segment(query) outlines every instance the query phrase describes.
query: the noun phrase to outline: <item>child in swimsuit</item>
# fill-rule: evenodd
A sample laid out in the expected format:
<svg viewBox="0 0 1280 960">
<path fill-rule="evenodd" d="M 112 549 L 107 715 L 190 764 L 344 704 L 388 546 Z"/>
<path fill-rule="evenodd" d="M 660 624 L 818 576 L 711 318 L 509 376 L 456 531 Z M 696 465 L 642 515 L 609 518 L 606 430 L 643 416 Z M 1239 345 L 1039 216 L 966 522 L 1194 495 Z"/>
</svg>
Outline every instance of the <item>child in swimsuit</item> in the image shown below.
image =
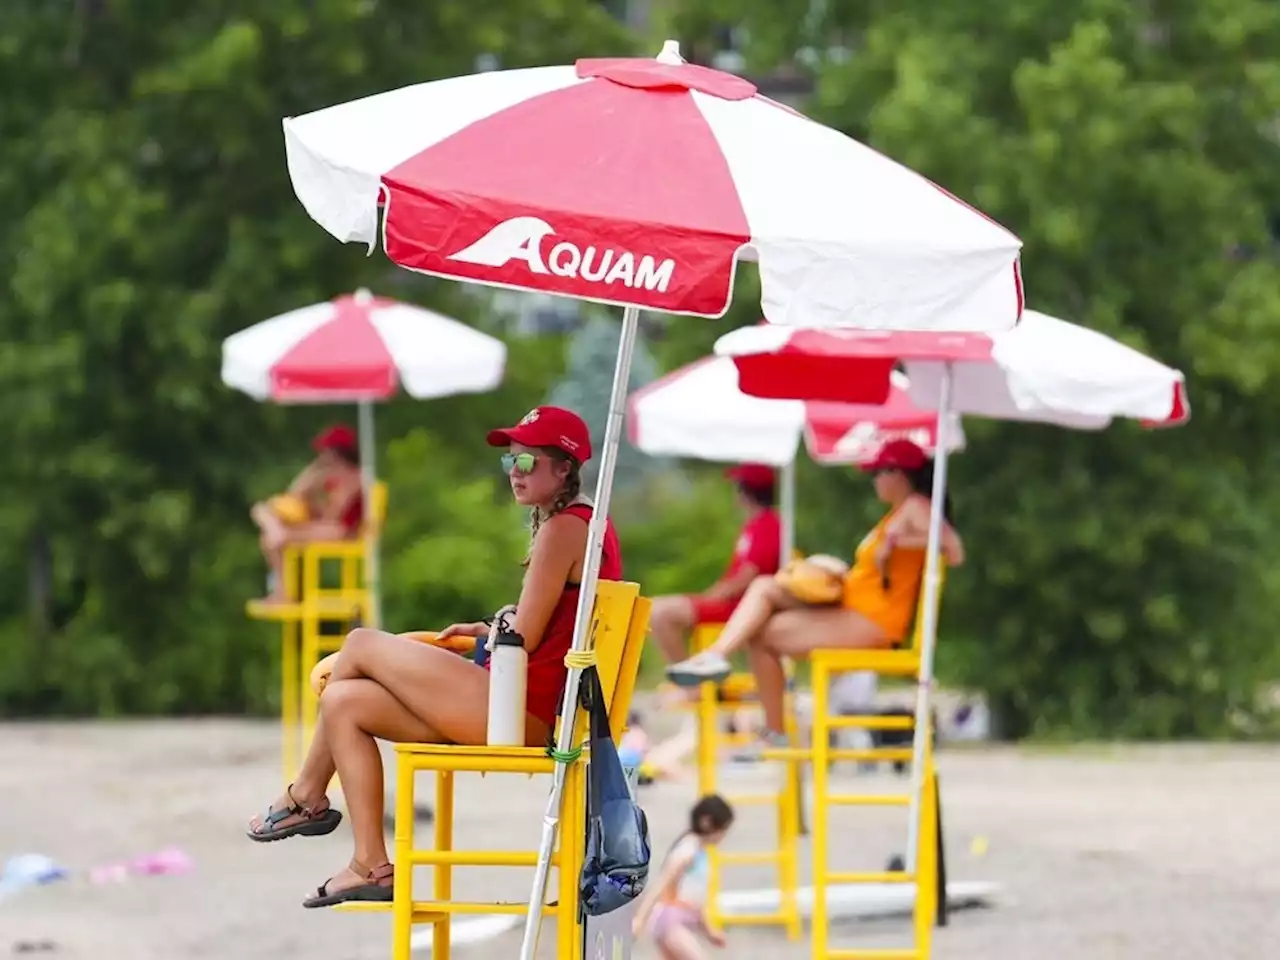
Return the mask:
<svg viewBox="0 0 1280 960">
<path fill-rule="evenodd" d="M 734 812 L 728 803 L 719 795 L 707 795 L 691 809 L 689 828 L 673 845 L 656 880 L 645 888 L 633 921 L 633 931 L 637 937 L 651 934 L 663 960 L 703 960 L 705 954 L 699 941 L 700 936 L 716 947 L 723 947 L 726 941 L 722 933 L 708 924 L 706 898 L 709 866 L 707 848 L 722 842 L 733 822 Z"/>
</svg>

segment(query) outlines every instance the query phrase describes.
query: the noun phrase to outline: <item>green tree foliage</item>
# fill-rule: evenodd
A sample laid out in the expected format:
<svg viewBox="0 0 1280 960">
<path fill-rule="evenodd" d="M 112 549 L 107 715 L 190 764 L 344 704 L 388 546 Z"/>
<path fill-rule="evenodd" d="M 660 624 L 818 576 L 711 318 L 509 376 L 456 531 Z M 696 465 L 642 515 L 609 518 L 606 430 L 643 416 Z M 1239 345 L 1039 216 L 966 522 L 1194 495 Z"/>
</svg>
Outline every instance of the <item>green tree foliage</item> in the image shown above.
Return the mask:
<svg viewBox="0 0 1280 960">
<path fill-rule="evenodd" d="M 563 378 L 551 391 L 547 403 L 575 410 L 588 422 L 596 455 L 583 471 L 585 489 L 589 492 L 595 489 L 600 452 L 603 446 L 620 337 L 620 323 L 612 318 L 596 314 L 588 317 L 569 339 L 567 367 Z M 663 468 L 663 462 L 643 455 L 623 435 L 614 484 L 622 491 L 644 482 L 654 471 Z M 660 371 L 643 338 L 638 337 L 634 347 L 628 389 L 629 393 L 655 380 Z"/>
<path fill-rule="evenodd" d="M 808 64 L 819 91 L 809 112 L 912 166 L 999 218 L 1023 237 L 1030 305 L 1116 336 L 1187 371 L 1196 417 L 1185 429 L 1153 434 L 1123 423 L 1096 435 L 1014 424 L 968 422 L 969 448 L 953 465 L 956 506 L 972 559 L 949 579 L 940 655 L 944 678 L 983 686 L 1012 734 L 1131 736 L 1226 734 L 1278 668 L 1270 627 L 1280 608 L 1280 499 L 1271 482 L 1280 458 L 1266 442 L 1280 402 L 1280 289 L 1273 224 L 1280 209 L 1280 8 L 1268 0 L 1032 0 L 1014 5 L 936 3 L 931 0 L 692 0 L 658 5 L 654 31 L 705 62 L 733 25 L 755 77 Z M 306 217 L 288 189 L 279 118 L 418 80 L 469 72 L 482 54 L 510 67 L 627 50 L 634 45 L 602 5 L 582 0 L 497 0 L 489 5 L 225 0 L 165 7 L 133 0 L 11 0 L 1 16 L 0 261 L 8 265 L 8 294 L 0 299 L 0 532 L 0 712 L 230 711 L 268 706 L 275 644 L 268 629 L 244 621 L 241 600 L 261 590 L 263 569 L 245 513 L 250 501 L 280 488 L 304 457 L 308 432 L 345 411 L 283 411 L 231 393 L 218 383 L 218 345 L 227 334 L 272 314 L 364 285 L 500 330 L 481 296 L 405 273 L 336 243 Z M 419 404 L 401 399 L 378 411 L 382 461 L 392 493 L 384 563 L 388 625 L 419 628 L 482 615 L 515 595 L 527 530 L 482 435 L 543 401 L 568 366 L 590 371 L 594 388 L 561 401 L 602 416 L 617 324 L 603 320 L 588 358 L 567 356 L 559 340 L 512 340 L 507 382 L 495 394 Z M 738 519 L 716 467 L 658 470 L 617 502 L 628 572 L 654 594 L 698 589 L 721 571 Z M 879 510 L 856 473 L 800 464 L 799 545 L 846 555 Z M 759 317 L 756 277 L 743 268 L 733 311 L 720 323 L 670 318 L 647 341 L 664 369 L 706 354 L 718 334 Z"/>
<path fill-rule="evenodd" d="M 306 455 L 304 439 L 330 412 L 286 412 L 231 394 L 218 381 L 220 343 L 228 334 L 267 316 L 364 285 L 475 319 L 485 303 L 446 283 L 394 276 L 383 259 L 336 243 L 307 217 L 291 194 L 284 161 L 279 119 L 396 86 L 471 71 L 478 54 L 499 54 L 504 66 L 570 61 L 584 52 L 627 52 L 629 39 L 605 11 L 584 0 L 499 1 L 482 5 L 345 0 L 317 5 L 296 0 L 159 5 L 132 0 L 39 3 L 16 0 L 0 16 L 0 86 L 5 92 L 0 118 L 0 257 L 8 268 L 8 294 L 0 299 L 0 436 L 7 458 L 0 480 L 0 562 L 12 589 L 0 593 L 0 711 L 232 710 L 259 705 L 272 650 L 266 632 L 243 621 L 242 600 L 261 591 L 262 569 L 244 512 L 254 497 L 278 488 Z M 560 368 L 558 344 L 544 344 L 514 356 L 507 388 L 490 397 L 420 405 L 396 404 L 381 416 L 384 437 L 396 438 L 416 423 L 432 422 L 436 442 L 420 448 L 429 457 L 482 422 L 508 422 L 536 399 Z M 427 461 L 394 497 L 473 507 L 476 493 Z M 473 526 L 464 513 L 430 518 L 456 532 Z"/>
<path fill-rule="evenodd" d="M 970 449 L 954 464 L 955 493 L 972 561 L 952 578 L 946 601 L 942 655 L 951 677 L 981 685 L 992 695 L 1010 732 L 1156 736 L 1227 733 L 1232 711 L 1250 711 L 1260 682 L 1275 676 L 1276 652 L 1269 625 L 1277 614 L 1275 454 L 1264 440 L 1275 414 L 1280 361 L 1280 278 L 1270 226 L 1280 208 L 1276 124 L 1280 111 L 1280 8 L 1264 0 L 1135 3 L 1128 0 L 1035 0 L 1013 6 L 897 0 L 893 3 L 747 4 L 748 51 L 761 69 L 804 45 L 818 52 L 818 98 L 811 112 L 925 174 L 999 218 L 1022 236 L 1030 305 L 1109 333 L 1186 371 L 1196 414 L 1179 432 L 1147 433 L 1125 424 L 1095 435 L 1008 424 L 969 423 Z M 845 478 L 812 478 L 845 489 Z"/>
</svg>

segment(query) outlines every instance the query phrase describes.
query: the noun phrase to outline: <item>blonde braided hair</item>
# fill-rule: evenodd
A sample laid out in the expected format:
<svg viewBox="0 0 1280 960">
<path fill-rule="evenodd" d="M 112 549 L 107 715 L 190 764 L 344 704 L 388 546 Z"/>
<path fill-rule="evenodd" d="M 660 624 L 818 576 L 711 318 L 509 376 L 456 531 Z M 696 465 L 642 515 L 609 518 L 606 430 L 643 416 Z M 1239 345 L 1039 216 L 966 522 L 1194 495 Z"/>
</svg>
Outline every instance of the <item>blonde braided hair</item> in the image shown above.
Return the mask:
<svg viewBox="0 0 1280 960">
<path fill-rule="evenodd" d="M 545 509 L 536 506 L 532 508 L 530 516 L 530 546 L 521 565 L 526 568 L 530 565 L 534 542 L 541 525 L 564 510 L 578 499 L 582 489 L 581 468 L 579 463 L 557 448 L 539 448 L 544 454 L 553 459 L 568 464 L 569 470 L 561 490 L 554 499 L 549 509 Z"/>
</svg>

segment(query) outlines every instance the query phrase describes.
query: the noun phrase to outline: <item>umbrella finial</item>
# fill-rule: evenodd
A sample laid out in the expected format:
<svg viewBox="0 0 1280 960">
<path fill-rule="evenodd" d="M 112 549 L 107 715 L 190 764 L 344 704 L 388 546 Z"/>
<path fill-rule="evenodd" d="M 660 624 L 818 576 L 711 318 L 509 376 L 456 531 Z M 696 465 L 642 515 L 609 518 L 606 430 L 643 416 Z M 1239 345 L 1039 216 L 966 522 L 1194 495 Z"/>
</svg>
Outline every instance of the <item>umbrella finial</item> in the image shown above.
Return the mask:
<svg viewBox="0 0 1280 960">
<path fill-rule="evenodd" d="M 661 51 L 655 59 L 659 62 L 669 64 L 682 64 L 688 62 L 681 56 L 679 42 L 674 40 L 665 40 Z"/>
<path fill-rule="evenodd" d="M 353 298 L 356 304 L 364 305 L 372 302 L 373 296 L 369 289 L 362 287 L 355 291 Z"/>
</svg>

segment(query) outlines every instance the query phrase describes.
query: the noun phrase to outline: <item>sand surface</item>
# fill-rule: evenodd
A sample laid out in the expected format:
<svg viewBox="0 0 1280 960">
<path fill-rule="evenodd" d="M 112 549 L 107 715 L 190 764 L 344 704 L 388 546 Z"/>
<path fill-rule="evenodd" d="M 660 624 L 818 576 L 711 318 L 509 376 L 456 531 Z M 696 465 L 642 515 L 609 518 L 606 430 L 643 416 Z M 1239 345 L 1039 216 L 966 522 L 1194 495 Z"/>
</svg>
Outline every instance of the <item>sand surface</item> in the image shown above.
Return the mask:
<svg viewBox="0 0 1280 960">
<path fill-rule="evenodd" d="M 385 960 L 389 955 L 389 919 L 300 909 L 299 900 L 349 858 L 345 827 L 332 837 L 258 846 L 242 838 L 243 822 L 279 790 L 278 728 L 268 722 L 221 721 L 0 725 L 0 860 L 28 851 L 51 855 L 76 872 L 73 879 L 0 899 L 0 955 L 21 941 L 52 941 L 57 952 L 27 956 L 104 960 L 278 960 L 282 957 L 334 960 Z M 940 758 L 951 878 L 999 882 L 1006 892 L 995 909 L 957 914 L 935 941 L 938 960 L 1146 960 L 1255 960 L 1276 955 L 1280 934 L 1280 748 L 1181 746 L 1156 748 L 1081 748 L 1056 752 L 992 748 L 943 751 Z M 465 777 L 459 785 L 458 843 L 479 847 L 536 846 L 547 784 L 542 779 Z M 835 868 L 877 870 L 903 843 L 904 813 L 843 809 Z M 197 863 L 188 875 L 141 877 L 103 886 L 88 882 L 89 869 L 171 846 L 182 847 Z M 660 851 L 680 829 L 693 794 L 693 780 L 644 788 L 643 797 Z M 529 883 L 527 871 L 462 870 L 456 879 L 455 895 L 524 900 Z M 779 931 L 738 928 L 723 955 L 775 960 L 809 957 L 807 942 L 788 943 Z M 851 946 L 901 945 L 907 924 L 880 920 L 833 928 L 833 943 Z M 765 810 L 746 810 L 729 846 L 746 849 L 770 843 L 771 822 Z M 481 958 L 517 956 L 519 936 L 511 934 L 454 953 Z M 738 867 L 725 881 L 728 889 L 771 885 L 768 869 Z M 769 780 L 769 771 L 725 771 L 726 792 Z M 893 787 L 888 773 L 858 777 L 864 783 Z M 547 924 L 542 955 L 553 957 L 553 927 Z"/>
</svg>

